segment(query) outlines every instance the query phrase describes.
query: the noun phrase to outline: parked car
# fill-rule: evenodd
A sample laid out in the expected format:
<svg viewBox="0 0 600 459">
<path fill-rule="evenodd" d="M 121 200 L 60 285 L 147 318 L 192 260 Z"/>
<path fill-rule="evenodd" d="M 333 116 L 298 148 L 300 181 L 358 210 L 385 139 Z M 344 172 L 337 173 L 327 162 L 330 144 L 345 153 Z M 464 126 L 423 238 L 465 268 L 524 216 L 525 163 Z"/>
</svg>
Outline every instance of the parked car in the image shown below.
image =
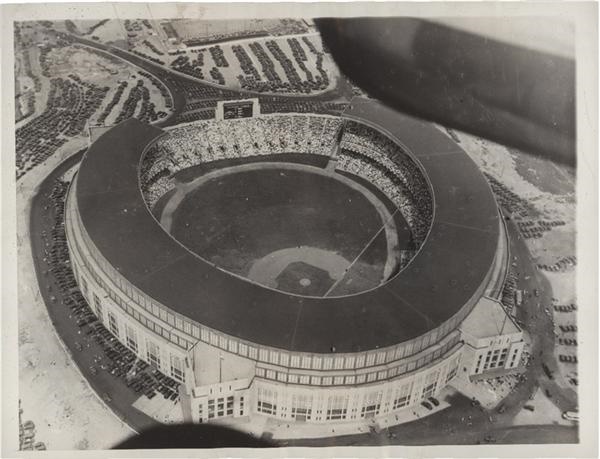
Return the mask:
<svg viewBox="0 0 600 459">
<path fill-rule="evenodd" d="M 573 421 L 579 421 L 578 411 L 566 411 L 562 413 L 562 415 L 563 419 Z"/>
<path fill-rule="evenodd" d="M 430 402 L 436 407 L 440 405 L 440 403 L 437 399 L 433 397 L 429 397 L 428 400 Z"/>
</svg>

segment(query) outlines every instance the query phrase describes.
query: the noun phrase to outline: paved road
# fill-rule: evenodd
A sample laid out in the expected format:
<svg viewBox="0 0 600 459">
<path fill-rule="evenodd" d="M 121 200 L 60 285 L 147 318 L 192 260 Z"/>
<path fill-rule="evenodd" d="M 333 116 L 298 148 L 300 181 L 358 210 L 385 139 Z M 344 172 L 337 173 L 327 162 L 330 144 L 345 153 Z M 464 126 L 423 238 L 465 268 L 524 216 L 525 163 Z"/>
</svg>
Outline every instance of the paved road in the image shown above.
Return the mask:
<svg viewBox="0 0 600 459">
<path fill-rule="evenodd" d="M 105 371 L 99 370 L 96 375 L 92 374 L 90 368 L 94 363 L 94 356 L 103 355 L 102 348 L 90 337 L 82 333 L 70 316 L 71 310 L 62 303 L 63 298 L 69 295 L 63 295 L 51 272 L 47 272 L 49 265 L 44 261 L 46 242 L 43 238 L 42 231 L 50 235 L 55 215 L 52 202 L 49 198 L 55 180 L 81 160 L 84 151 L 80 151 L 62 163 L 39 185 L 37 194 L 33 197 L 30 218 L 30 228 L 32 251 L 36 273 L 41 292 L 53 325 L 66 346 L 69 350 L 73 361 L 96 393 L 101 397 L 107 393 L 112 400 L 106 404 L 117 416 L 137 431 L 157 425 L 156 421 L 130 405 L 140 396 L 124 385 L 122 381 Z M 76 350 L 76 342 L 84 346 L 81 351 Z M 55 302 L 50 300 L 52 296 L 56 298 Z"/>
<path fill-rule="evenodd" d="M 529 333 L 531 341 L 531 354 L 533 359 L 527 372 L 528 382 L 533 388 L 539 386 L 550 393 L 550 400 L 562 411 L 573 410 L 577 409 L 577 393 L 571 389 L 563 389 L 557 384 L 555 379 L 550 379 L 543 369 L 542 364 L 543 362 L 554 376 L 558 375 L 558 365 L 553 351 L 555 346 L 554 325 L 552 319 L 552 290 L 549 281 L 539 270 L 528 249 L 523 238 L 521 238 L 513 222 L 509 221 L 509 230 L 511 242 L 511 257 L 517 256 L 517 260 L 510 260 L 517 265 L 513 268 L 519 275 L 518 288 L 528 291 L 528 295 L 524 295 L 524 304 L 518 308 L 517 318 L 524 323 L 524 327 Z M 539 297 L 534 296 L 535 288 L 539 290 Z M 549 314 L 545 312 L 546 307 L 550 312 Z"/>
<path fill-rule="evenodd" d="M 269 95 L 246 90 L 237 90 L 228 88 L 212 83 L 199 80 L 181 73 L 172 71 L 161 65 L 152 62 L 120 48 L 85 39 L 76 35 L 66 34 L 75 42 L 101 50 L 133 64 L 156 76 L 165 84 L 173 96 L 174 112 L 169 118 L 158 124 L 160 126 L 166 126 L 176 122 L 176 115 L 183 112 L 186 103 L 185 96 L 177 82 L 182 81 L 193 84 L 199 87 L 212 87 L 225 94 L 230 93 L 237 94 L 239 98 L 259 97 L 262 102 L 284 103 L 303 102 L 330 102 L 342 100 L 347 102 L 352 96 L 352 88 L 343 76 L 339 78 L 337 86 L 323 93 L 312 95 Z"/>
</svg>

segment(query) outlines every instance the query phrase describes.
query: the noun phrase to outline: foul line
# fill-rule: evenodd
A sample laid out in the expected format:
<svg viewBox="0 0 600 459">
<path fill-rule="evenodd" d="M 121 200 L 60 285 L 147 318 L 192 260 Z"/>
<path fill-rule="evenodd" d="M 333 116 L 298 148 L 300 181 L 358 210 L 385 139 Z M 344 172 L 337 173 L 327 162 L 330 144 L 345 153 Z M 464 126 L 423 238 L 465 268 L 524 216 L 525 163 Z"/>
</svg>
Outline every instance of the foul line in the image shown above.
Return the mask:
<svg viewBox="0 0 600 459">
<path fill-rule="evenodd" d="M 381 232 L 385 230 L 387 226 L 394 218 L 396 214 L 399 210 L 398 206 L 387 220 L 383 222 L 380 228 L 371 239 L 370 239 L 362 250 L 348 266 L 345 271 L 343 276 L 335 282 L 323 296 L 323 297 L 327 297 L 337 286 L 346 276 L 346 275 L 355 263 L 361 258 L 363 254 L 369 247 L 379 235 Z"/>
</svg>

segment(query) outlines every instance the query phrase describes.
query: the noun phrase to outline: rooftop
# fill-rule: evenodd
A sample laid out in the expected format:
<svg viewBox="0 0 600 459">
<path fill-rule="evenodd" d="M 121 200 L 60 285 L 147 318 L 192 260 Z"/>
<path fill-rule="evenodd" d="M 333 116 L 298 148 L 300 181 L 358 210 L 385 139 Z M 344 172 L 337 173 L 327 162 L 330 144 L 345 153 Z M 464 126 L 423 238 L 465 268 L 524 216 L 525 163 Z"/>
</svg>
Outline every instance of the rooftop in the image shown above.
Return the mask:
<svg viewBox="0 0 600 459">
<path fill-rule="evenodd" d="M 355 101 L 346 116 L 380 129 L 401 143 L 422 166 L 432 185 L 435 210 L 431 231 L 419 252 L 404 271 L 379 288 L 347 297 L 309 298 L 266 289 L 215 267 L 192 253 L 172 238 L 153 217 L 146 205 L 139 187 L 138 169 L 145 147 L 161 134 L 161 130 L 134 119 L 125 121 L 104 134 L 90 147 L 81 164 L 77 180 L 77 200 L 83 225 L 99 251 L 130 283 L 177 314 L 232 336 L 275 348 L 307 352 L 329 353 L 333 345 L 338 353 L 362 351 L 394 345 L 420 336 L 450 319 L 468 303 L 473 304 L 482 293 L 484 281 L 493 264 L 497 246 L 499 226 L 496 205 L 490 188 L 475 164 L 451 139 L 432 125 L 398 113 L 373 100 Z"/>
</svg>

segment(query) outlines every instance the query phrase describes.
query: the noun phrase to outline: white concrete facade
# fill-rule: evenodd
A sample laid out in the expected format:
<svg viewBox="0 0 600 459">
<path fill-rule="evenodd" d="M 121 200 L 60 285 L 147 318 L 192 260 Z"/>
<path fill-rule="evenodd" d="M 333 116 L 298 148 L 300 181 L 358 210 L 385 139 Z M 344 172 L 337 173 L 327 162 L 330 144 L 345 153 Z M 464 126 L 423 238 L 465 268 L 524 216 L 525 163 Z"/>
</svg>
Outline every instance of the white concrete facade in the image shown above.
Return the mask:
<svg viewBox="0 0 600 459">
<path fill-rule="evenodd" d="M 182 384 L 180 388 L 181 404 L 185 419 L 194 422 L 207 422 L 230 417 L 235 418 L 259 415 L 293 422 L 334 423 L 383 417 L 400 410 L 406 410 L 439 393 L 463 367 L 471 374 L 498 367 L 512 368 L 518 364 L 523 346 L 520 330 L 505 334 L 483 336 L 471 335 L 463 325 L 473 306 L 467 305 L 452 319 L 417 339 L 388 348 L 355 353 L 305 354 L 261 346 L 231 337 L 197 324 L 142 295 L 104 260 L 90 240 L 79 218 L 75 195 L 76 181 L 70 191 L 67 203 L 66 229 L 73 270 L 83 295 L 96 315 L 117 338 L 140 358 Z M 486 285 L 482 286 L 471 302 L 476 304 Z"/>
</svg>

